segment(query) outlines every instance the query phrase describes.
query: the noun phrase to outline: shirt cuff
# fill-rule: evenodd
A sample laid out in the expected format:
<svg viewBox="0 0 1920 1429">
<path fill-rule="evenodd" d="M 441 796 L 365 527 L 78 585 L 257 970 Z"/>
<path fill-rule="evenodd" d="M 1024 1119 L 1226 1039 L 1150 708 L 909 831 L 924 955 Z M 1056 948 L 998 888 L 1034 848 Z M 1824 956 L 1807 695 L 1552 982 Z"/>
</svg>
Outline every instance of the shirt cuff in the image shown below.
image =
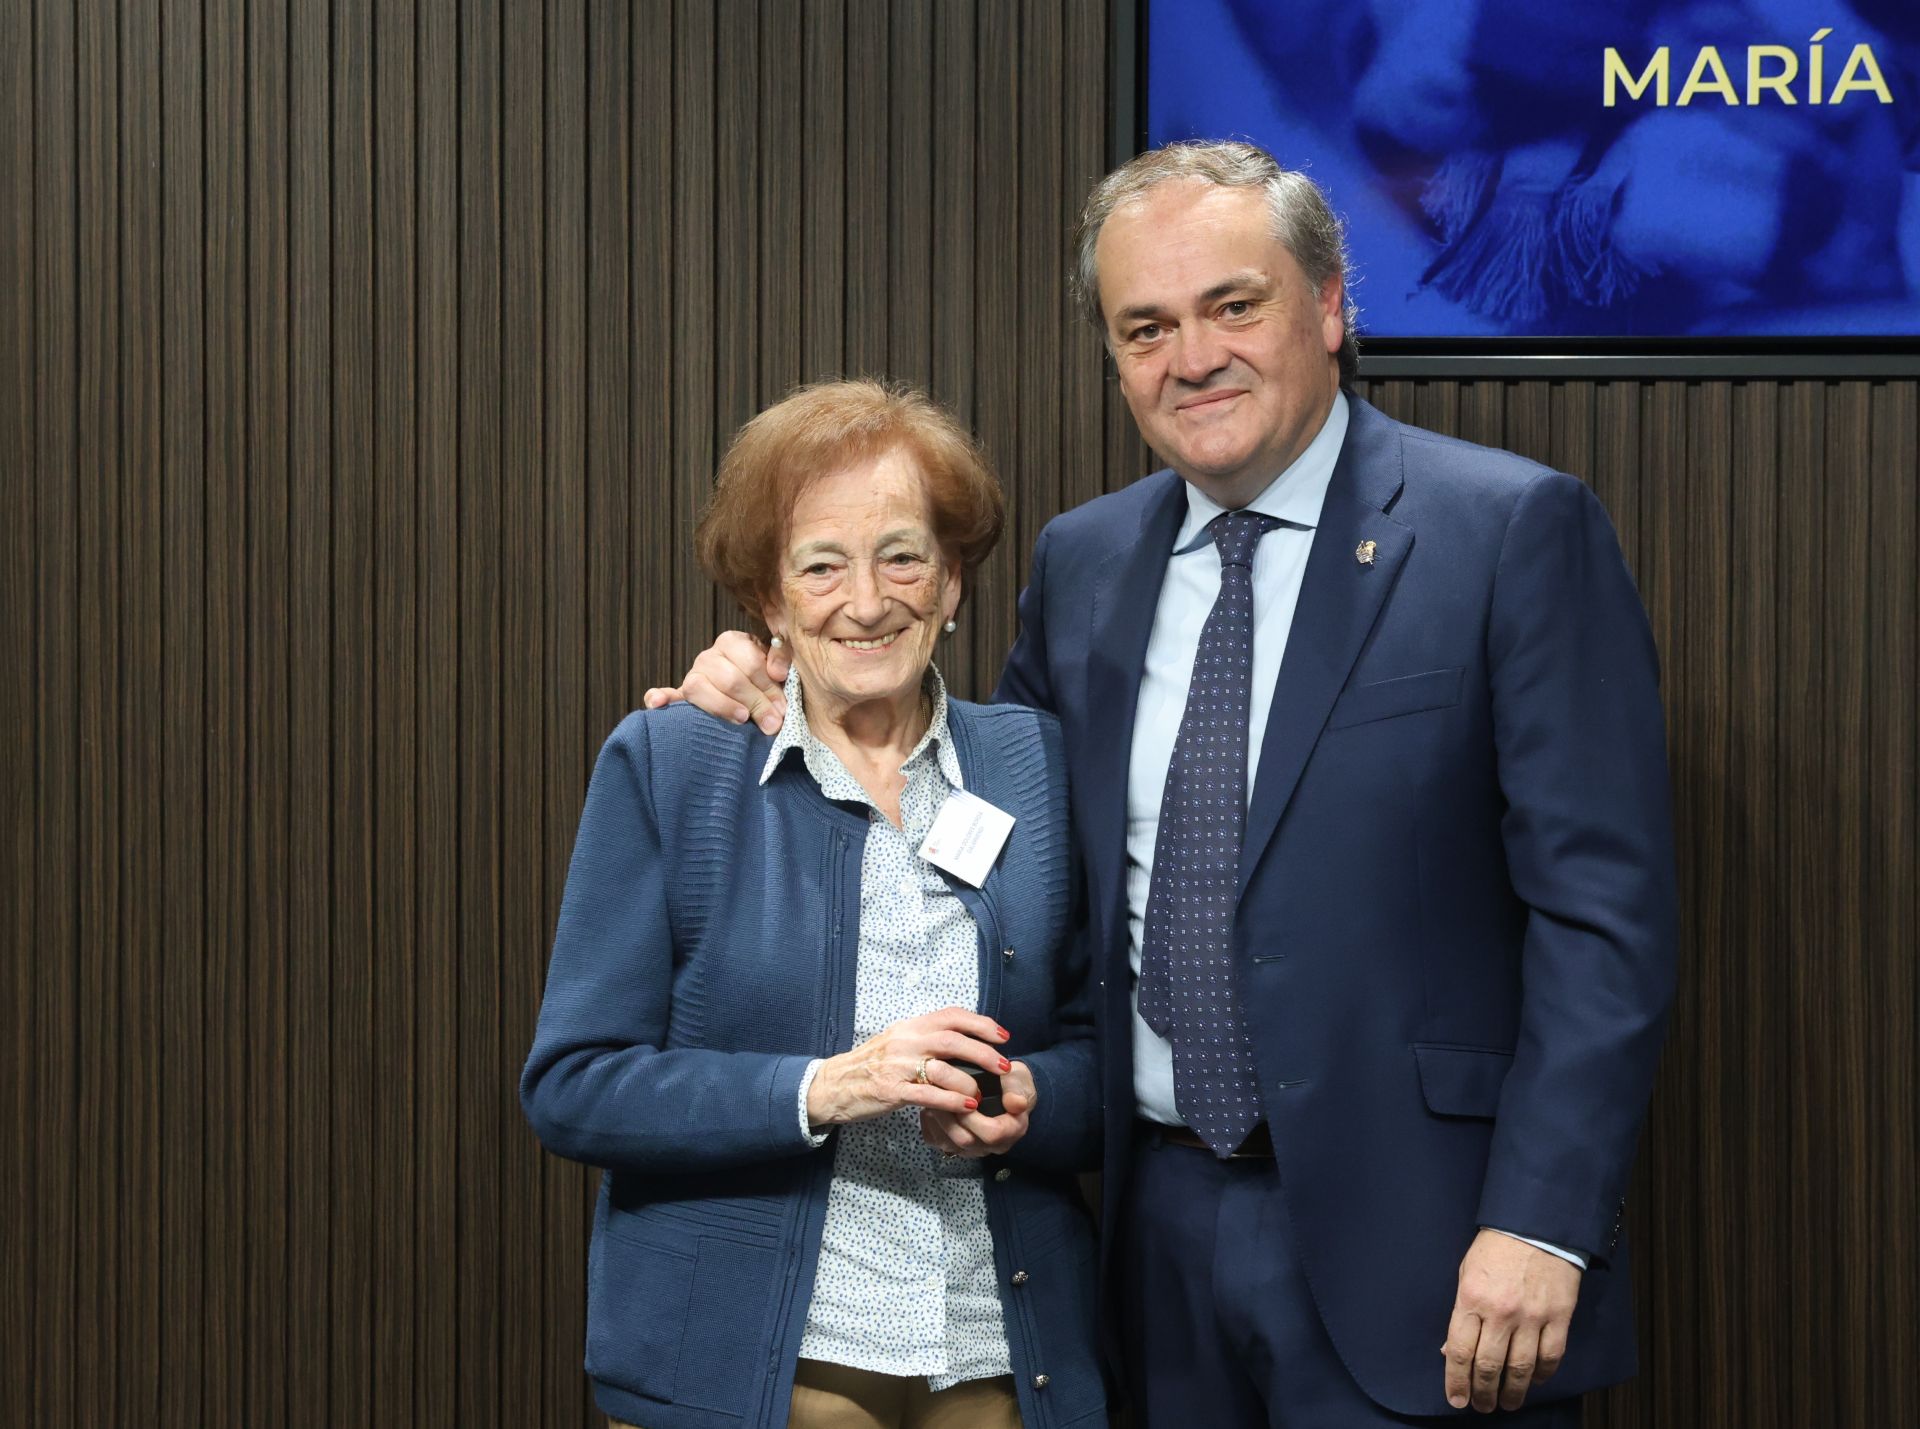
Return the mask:
<svg viewBox="0 0 1920 1429">
<path fill-rule="evenodd" d="M 1550 1243 L 1538 1240 L 1496 1227 L 1482 1227 L 1525 1243 L 1571 1263 L 1584 1272 L 1588 1267 L 1589 1257 L 1582 1253 Z M 803 1081 L 802 1104 L 804 1110 L 804 1085 Z"/>
<path fill-rule="evenodd" d="M 800 1132 L 811 1145 L 817 1147 L 824 1144 L 830 1132 L 815 1133 L 811 1128 L 807 1110 L 809 1089 L 817 1073 L 823 1065 L 824 1059 L 812 1059 L 805 1070 L 799 1084 L 797 1099 L 797 1110 Z"/>
</svg>

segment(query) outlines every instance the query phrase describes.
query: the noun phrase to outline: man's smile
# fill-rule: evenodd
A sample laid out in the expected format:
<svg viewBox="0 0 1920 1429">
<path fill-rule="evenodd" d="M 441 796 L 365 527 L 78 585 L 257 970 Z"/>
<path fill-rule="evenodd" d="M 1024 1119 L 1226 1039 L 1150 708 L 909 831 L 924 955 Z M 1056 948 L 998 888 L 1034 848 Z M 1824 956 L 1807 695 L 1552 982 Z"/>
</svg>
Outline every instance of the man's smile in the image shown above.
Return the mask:
<svg viewBox="0 0 1920 1429">
<path fill-rule="evenodd" d="M 1177 404 L 1176 410 L 1182 413 L 1207 412 L 1216 410 L 1226 403 L 1236 398 L 1246 395 L 1245 389 L 1234 388 L 1206 392 Z"/>
</svg>

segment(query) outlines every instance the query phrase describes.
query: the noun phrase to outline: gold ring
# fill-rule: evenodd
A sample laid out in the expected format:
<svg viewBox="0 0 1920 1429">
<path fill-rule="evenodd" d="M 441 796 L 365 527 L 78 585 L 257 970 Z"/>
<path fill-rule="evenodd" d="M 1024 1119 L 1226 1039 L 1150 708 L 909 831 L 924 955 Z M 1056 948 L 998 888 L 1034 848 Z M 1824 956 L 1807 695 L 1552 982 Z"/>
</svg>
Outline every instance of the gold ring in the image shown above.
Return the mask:
<svg viewBox="0 0 1920 1429">
<path fill-rule="evenodd" d="M 917 1084 L 928 1084 L 926 1072 L 930 1057 L 924 1056 L 919 1059 L 914 1079 Z"/>
</svg>

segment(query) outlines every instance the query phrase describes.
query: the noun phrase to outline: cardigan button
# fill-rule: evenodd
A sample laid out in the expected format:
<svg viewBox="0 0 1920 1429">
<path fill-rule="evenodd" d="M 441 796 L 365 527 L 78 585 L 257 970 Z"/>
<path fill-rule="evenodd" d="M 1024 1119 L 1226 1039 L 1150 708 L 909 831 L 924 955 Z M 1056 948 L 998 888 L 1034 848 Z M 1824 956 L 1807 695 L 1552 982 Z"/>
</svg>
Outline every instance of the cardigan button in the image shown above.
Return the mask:
<svg viewBox="0 0 1920 1429">
<path fill-rule="evenodd" d="M 995 1181 L 1003 1183 L 1009 1180 L 1012 1174 L 1010 1168 L 1002 1167 L 996 1171 L 994 1177 Z"/>
<path fill-rule="evenodd" d="M 1029 1273 L 1023 1270 L 1018 1270 L 1011 1276 L 1011 1283 L 1016 1287 L 1025 1285 L 1029 1279 Z"/>
<path fill-rule="evenodd" d="M 1040 1373 L 1033 1377 L 1032 1383 L 1034 1390 L 1044 1390 L 1050 1382 L 1050 1376 L 1044 1373 Z"/>
<path fill-rule="evenodd" d="M 1015 955 L 1015 949 L 1010 947 L 1003 949 L 1002 956 L 1004 961 L 1011 961 Z"/>
</svg>

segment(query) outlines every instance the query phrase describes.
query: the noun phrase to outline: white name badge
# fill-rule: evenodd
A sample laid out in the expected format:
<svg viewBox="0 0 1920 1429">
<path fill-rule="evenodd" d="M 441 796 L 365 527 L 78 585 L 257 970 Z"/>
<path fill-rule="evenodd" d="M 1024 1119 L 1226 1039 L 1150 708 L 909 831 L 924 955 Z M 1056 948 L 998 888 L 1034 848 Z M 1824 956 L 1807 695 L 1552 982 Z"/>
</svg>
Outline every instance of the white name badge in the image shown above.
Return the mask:
<svg viewBox="0 0 1920 1429">
<path fill-rule="evenodd" d="M 982 886 L 1016 822 L 1014 817 L 969 792 L 955 789 L 949 793 L 919 851 L 922 857 L 976 888 Z"/>
</svg>

